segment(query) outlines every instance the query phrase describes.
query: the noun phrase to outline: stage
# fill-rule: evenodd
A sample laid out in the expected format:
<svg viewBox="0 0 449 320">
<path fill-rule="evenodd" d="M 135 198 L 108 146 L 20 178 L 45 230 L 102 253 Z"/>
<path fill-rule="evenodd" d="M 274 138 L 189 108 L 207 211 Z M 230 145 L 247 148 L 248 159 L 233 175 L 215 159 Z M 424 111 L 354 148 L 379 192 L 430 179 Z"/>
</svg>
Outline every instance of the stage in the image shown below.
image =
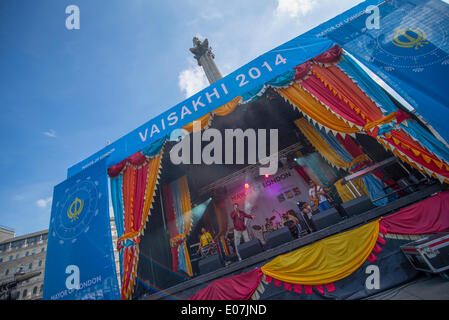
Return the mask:
<svg viewBox="0 0 449 320">
<path fill-rule="evenodd" d="M 280 255 L 311 244 L 328 237 L 362 225 L 379 218 L 393 213 L 402 208 L 425 199 L 435 193 L 441 191 L 443 187 L 437 183 L 433 185 L 427 186 L 414 193 L 398 199 L 384 206 L 375 208 L 358 215 L 345 219 L 341 222 L 297 239 L 243 260 L 239 262 L 236 262 L 210 273 L 198 276 L 192 279 L 150 295 L 144 295 L 140 298 L 146 300 L 183 299 L 187 299 L 206 286 L 215 280 L 246 272 L 256 267 L 259 267 L 268 261 Z M 402 278 L 398 276 L 392 278 L 396 279 L 397 283 L 391 280 L 390 287 L 417 276 L 416 271 L 410 266 L 403 262 L 407 262 L 403 256 L 402 252 L 393 250 L 397 255 L 396 259 L 400 259 L 404 267 Z M 410 240 L 406 240 L 405 242 L 410 242 Z M 404 241 L 400 241 L 401 245 Z"/>
</svg>

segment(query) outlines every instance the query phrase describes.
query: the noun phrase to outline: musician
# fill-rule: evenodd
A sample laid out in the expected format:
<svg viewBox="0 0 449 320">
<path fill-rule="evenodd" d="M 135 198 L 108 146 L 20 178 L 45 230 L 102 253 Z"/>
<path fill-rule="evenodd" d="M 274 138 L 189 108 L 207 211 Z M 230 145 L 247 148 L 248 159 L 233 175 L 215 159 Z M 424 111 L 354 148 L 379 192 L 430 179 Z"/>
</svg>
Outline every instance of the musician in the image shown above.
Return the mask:
<svg viewBox="0 0 449 320">
<path fill-rule="evenodd" d="M 305 202 L 301 202 L 300 201 L 299 206 L 301 209 L 301 213 L 305 221 L 307 226 L 309 229 L 310 233 L 314 231 L 316 231 L 316 229 L 312 219 L 313 214 L 312 213 L 313 211 L 309 204 Z"/>
<path fill-rule="evenodd" d="M 213 242 L 213 239 L 210 233 L 206 231 L 207 230 L 203 227 L 201 230 L 202 233 L 200 237 L 200 244 L 198 249 L 198 253 L 201 249 L 201 253 L 204 257 L 206 249 L 209 245 L 209 244 Z"/>
<path fill-rule="evenodd" d="M 242 260 L 238 251 L 238 247 L 240 244 L 240 242 L 243 235 L 244 242 L 246 242 L 250 241 L 247 228 L 246 227 L 245 222 L 245 218 L 253 219 L 255 217 L 252 215 L 250 215 L 239 209 L 239 207 L 238 203 L 234 203 L 233 210 L 230 215 L 233 221 L 234 229 L 234 241 L 237 254 L 240 262 Z"/>
<path fill-rule="evenodd" d="M 310 189 L 309 190 L 309 196 L 312 201 L 314 201 L 315 205 L 319 208 L 320 212 L 330 209 L 331 207 L 326 190 L 319 185 L 318 185 L 313 181 L 311 180 L 309 184 Z"/>
<path fill-rule="evenodd" d="M 269 218 L 266 218 L 265 229 L 264 231 L 267 232 L 272 232 L 276 230 L 274 224 L 273 225 L 273 220 Z"/>
<path fill-rule="evenodd" d="M 298 218 L 293 214 L 295 213 L 291 210 L 284 212 L 282 218 L 282 225 L 288 227 L 294 238 L 298 238 L 299 234 L 301 230 L 301 226 L 300 226 Z"/>
</svg>

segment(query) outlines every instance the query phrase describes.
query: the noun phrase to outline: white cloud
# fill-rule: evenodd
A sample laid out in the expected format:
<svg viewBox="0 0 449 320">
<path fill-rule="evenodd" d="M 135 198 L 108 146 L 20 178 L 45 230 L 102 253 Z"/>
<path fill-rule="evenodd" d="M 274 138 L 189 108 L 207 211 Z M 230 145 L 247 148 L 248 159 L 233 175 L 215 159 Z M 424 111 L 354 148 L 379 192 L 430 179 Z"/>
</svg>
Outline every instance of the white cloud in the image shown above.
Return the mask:
<svg viewBox="0 0 449 320">
<path fill-rule="evenodd" d="M 55 130 L 51 129 L 49 131 L 43 132 L 43 134 L 49 137 L 55 138 L 56 137 L 56 133 Z"/>
<path fill-rule="evenodd" d="M 184 94 L 186 98 L 187 98 L 207 87 L 209 83 L 201 67 L 199 66 L 193 66 L 180 72 L 178 76 L 178 85 L 181 90 Z"/>
<path fill-rule="evenodd" d="M 291 17 L 297 17 L 300 13 L 302 16 L 310 12 L 314 8 L 317 3 L 316 0 L 278 0 L 278 4 L 275 12 L 279 15 L 287 15 Z"/>
<path fill-rule="evenodd" d="M 52 201 L 52 197 L 50 197 L 46 199 L 40 199 L 36 201 L 37 206 L 41 208 L 45 208 L 50 205 Z"/>
</svg>

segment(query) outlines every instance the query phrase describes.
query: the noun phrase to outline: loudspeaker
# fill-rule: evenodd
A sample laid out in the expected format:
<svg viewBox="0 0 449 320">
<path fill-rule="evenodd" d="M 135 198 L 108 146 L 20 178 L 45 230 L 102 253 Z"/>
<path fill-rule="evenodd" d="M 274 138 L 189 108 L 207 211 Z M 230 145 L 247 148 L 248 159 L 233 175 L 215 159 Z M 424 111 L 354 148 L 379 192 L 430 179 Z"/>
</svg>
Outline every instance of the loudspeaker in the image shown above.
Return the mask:
<svg viewBox="0 0 449 320">
<path fill-rule="evenodd" d="M 214 254 L 216 255 L 211 255 L 204 258 L 199 261 L 199 268 L 200 274 L 204 274 L 215 271 L 216 270 L 224 266 L 223 260 L 221 258 L 218 254 Z"/>
<path fill-rule="evenodd" d="M 342 219 L 341 215 L 339 213 L 335 208 L 332 208 L 325 211 L 321 212 L 320 212 L 312 216 L 312 220 L 317 230 L 320 230 L 337 223 L 341 221 Z"/>
<path fill-rule="evenodd" d="M 238 251 L 241 258 L 244 259 L 246 258 L 262 252 L 263 250 L 262 246 L 259 239 L 255 237 L 255 239 L 249 241 L 242 244 L 238 246 Z"/>
<path fill-rule="evenodd" d="M 276 247 L 284 243 L 286 243 L 293 240 L 293 237 L 288 227 L 284 227 L 267 234 L 266 233 L 265 237 L 267 244 L 267 248 L 271 249 L 272 248 Z"/>
<path fill-rule="evenodd" d="M 191 262 L 192 270 L 194 276 L 198 276 L 200 273 L 199 267 L 199 263 L 201 260 L 201 258 L 191 258 Z"/>
<path fill-rule="evenodd" d="M 365 195 L 360 197 L 359 197 L 344 203 L 341 206 L 348 216 L 353 216 L 367 211 L 375 207 L 373 203 L 371 202 L 370 198 Z"/>
</svg>

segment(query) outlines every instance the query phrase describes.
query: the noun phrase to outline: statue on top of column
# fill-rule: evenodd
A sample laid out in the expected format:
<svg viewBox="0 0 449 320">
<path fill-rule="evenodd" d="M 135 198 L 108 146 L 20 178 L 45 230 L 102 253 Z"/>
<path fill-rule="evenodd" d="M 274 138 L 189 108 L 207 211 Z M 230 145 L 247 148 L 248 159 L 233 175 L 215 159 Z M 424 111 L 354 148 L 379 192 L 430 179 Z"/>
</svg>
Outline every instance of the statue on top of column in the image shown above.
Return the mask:
<svg viewBox="0 0 449 320">
<path fill-rule="evenodd" d="M 212 49 L 213 48 L 209 47 L 208 40 L 207 38 L 201 42 L 197 37 L 193 37 L 193 43 L 194 47 L 189 49 L 194 55 L 194 57 L 197 61 L 199 66 L 201 66 L 200 59 L 202 56 L 207 55 L 213 59 L 215 58 L 214 54 L 212 53 Z"/>
</svg>

